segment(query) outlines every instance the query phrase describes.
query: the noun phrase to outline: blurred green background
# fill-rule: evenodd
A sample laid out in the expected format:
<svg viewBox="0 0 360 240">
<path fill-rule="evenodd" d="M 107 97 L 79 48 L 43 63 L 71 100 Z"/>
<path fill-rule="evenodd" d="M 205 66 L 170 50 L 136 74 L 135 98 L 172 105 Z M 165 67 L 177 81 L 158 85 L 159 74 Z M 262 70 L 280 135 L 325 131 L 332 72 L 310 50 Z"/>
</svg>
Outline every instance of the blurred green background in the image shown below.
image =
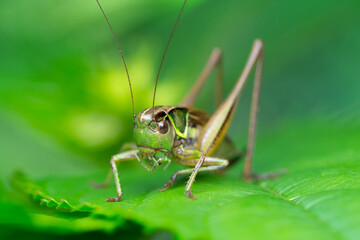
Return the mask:
<svg viewBox="0 0 360 240">
<path fill-rule="evenodd" d="M 130 95 L 123 66 L 113 38 L 95 1 L 18 1 L 1 1 L 0 11 L 0 172 L 5 191 L 10 188 L 9 179 L 15 170 L 22 170 L 33 178 L 80 175 L 100 169 L 107 169 L 110 156 L 118 151 L 123 143 L 132 141 L 132 116 Z M 156 105 L 176 105 L 188 91 L 201 71 L 214 47 L 222 48 L 224 57 L 225 95 L 232 89 L 245 63 L 254 39 L 261 38 L 265 45 L 265 59 L 258 125 L 258 135 L 260 139 L 256 152 L 261 156 L 261 148 L 271 148 L 271 136 L 286 126 L 292 126 L 318 124 L 326 133 L 326 126 L 336 124 L 343 126 L 355 125 L 360 119 L 360 32 L 359 1 L 311 0 L 302 1 L 218 0 L 189 0 L 166 56 L 158 87 Z M 151 105 L 154 84 L 157 71 L 165 45 L 182 3 L 182 0 L 102 0 L 102 5 L 118 37 L 127 62 L 133 86 L 136 113 Z M 252 82 L 245 88 L 229 134 L 242 149 L 246 141 L 248 116 Z M 202 92 L 196 107 L 213 112 L 214 84 L 213 79 Z M 308 148 L 299 146 L 291 151 L 282 146 L 284 151 L 275 153 L 269 158 L 275 158 L 279 153 L 283 159 L 306 152 Z M 346 147 L 346 140 L 342 146 L 335 141 L 330 145 L 321 147 L 320 154 L 331 148 Z M 284 144 L 296 145 L 302 134 L 294 134 L 295 138 L 283 139 Z M 339 132 L 339 136 L 335 134 L 331 138 L 351 138 L 356 145 L 356 138 Z M 255 169 L 267 170 L 266 164 L 255 163 Z M 311 132 L 303 133 L 310 141 L 317 138 Z M 283 167 L 280 163 L 274 167 Z"/>
</svg>

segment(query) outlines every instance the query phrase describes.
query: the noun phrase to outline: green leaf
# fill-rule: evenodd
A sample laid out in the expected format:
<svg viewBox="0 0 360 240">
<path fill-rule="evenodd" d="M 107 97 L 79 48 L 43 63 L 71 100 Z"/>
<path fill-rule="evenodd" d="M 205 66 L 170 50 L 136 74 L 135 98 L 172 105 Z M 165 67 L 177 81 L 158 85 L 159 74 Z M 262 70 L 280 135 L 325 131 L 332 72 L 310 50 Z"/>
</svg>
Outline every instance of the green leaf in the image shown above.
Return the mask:
<svg viewBox="0 0 360 240">
<path fill-rule="evenodd" d="M 20 205 L 18 200 L 14 200 L 15 196 L 13 196 L 10 192 L 5 189 L 1 183 L 0 184 L 0 229 L 3 227 L 8 227 L 13 226 L 24 227 L 31 226 L 31 219 L 29 215 L 24 207 Z"/>
<path fill-rule="evenodd" d="M 227 175 L 201 174 L 194 185 L 193 192 L 199 198 L 195 200 L 187 199 L 184 195 L 184 179 L 178 180 L 176 184 L 167 191 L 161 193 L 157 191 L 168 179 L 174 169 L 164 172 L 160 169 L 153 173 L 143 172 L 140 166 L 129 165 L 124 167 L 118 166 L 124 191 L 124 198 L 119 203 L 105 203 L 106 198 L 115 195 L 115 189 L 113 185 L 106 189 L 92 189 L 88 181 L 94 179 L 100 180 L 107 172 L 80 177 L 49 178 L 34 183 L 23 177 L 15 176 L 15 185 L 43 206 L 59 209 L 68 209 L 70 217 L 72 212 L 87 212 L 90 219 L 106 219 L 107 222 L 132 221 L 143 226 L 144 232 L 169 231 L 181 239 L 233 239 L 241 236 L 247 239 L 266 239 L 270 237 L 280 239 L 356 239 L 360 232 L 358 225 L 360 221 L 360 204 L 357 200 L 360 195 L 360 164 L 355 156 L 359 156 L 360 150 L 353 150 L 351 155 L 329 165 L 327 159 L 310 155 L 304 158 L 302 154 L 290 158 L 288 163 L 281 160 L 271 159 L 275 166 L 281 163 L 283 167 L 288 167 L 290 173 L 282 175 L 277 179 L 263 181 L 259 183 L 246 183 L 237 176 L 241 166 L 236 166 Z M 330 145 L 333 140 L 330 136 L 340 128 L 335 124 L 325 131 L 318 125 L 304 123 L 295 129 L 294 126 L 277 131 L 277 135 L 271 143 L 272 150 L 293 132 L 312 132 L 314 138 L 322 138 L 323 142 L 312 142 L 312 149 L 320 149 L 323 144 Z M 349 134 L 346 143 L 349 148 L 358 145 L 355 141 L 351 144 L 351 139 L 358 137 L 358 126 L 339 127 Z M 304 133 L 304 138 L 295 140 L 296 144 L 288 147 L 287 151 L 294 150 L 300 145 L 306 145 L 307 138 Z M 348 151 L 346 147 L 342 149 L 335 148 L 328 153 L 337 156 Z M 99 224 L 98 228 L 108 232 L 107 226 Z M 260 147 L 267 138 L 263 136 L 259 142 Z M 311 168 L 308 157 L 315 165 Z M 338 146 L 342 146 L 342 142 L 337 139 Z M 266 160 L 260 159 L 256 166 Z M 295 162 L 297 166 L 290 164 L 290 160 Z M 118 223 L 114 228 L 122 226 Z M 279 153 L 282 149 L 275 148 Z M 270 170 L 277 170 L 266 167 Z"/>
</svg>

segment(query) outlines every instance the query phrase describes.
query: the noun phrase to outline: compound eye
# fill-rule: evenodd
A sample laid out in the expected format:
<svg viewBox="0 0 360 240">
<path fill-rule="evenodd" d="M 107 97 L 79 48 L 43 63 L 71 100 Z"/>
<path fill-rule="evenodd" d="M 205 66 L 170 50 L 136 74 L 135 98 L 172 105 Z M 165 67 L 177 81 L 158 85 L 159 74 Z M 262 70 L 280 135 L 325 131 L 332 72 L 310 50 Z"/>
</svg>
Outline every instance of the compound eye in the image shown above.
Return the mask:
<svg viewBox="0 0 360 240">
<path fill-rule="evenodd" d="M 158 131 L 162 134 L 166 134 L 168 131 L 168 125 L 167 121 L 163 120 L 165 121 L 161 121 L 157 124 L 158 126 Z"/>
</svg>

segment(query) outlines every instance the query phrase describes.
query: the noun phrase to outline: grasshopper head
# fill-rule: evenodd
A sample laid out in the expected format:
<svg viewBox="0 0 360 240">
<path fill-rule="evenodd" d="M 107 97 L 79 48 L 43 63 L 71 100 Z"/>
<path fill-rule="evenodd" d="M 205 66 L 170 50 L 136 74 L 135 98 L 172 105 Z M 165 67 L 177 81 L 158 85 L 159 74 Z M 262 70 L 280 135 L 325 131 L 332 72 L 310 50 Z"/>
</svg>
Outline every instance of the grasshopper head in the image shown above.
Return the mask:
<svg viewBox="0 0 360 240">
<path fill-rule="evenodd" d="M 171 150 L 176 137 L 176 133 L 170 122 L 166 109 L 159 106 L 154 108 L 155 112 L 153 116 L 153 108 L 148 108 L 140 112 L 135 119 L 134 124 L 134 135 L 136 143 L 140 152 L 140 160 L 148 167 L 152 169 L 160 165 L 165 162 L 169 161 L 167 157 L 171 154 Z"/>
</svg>

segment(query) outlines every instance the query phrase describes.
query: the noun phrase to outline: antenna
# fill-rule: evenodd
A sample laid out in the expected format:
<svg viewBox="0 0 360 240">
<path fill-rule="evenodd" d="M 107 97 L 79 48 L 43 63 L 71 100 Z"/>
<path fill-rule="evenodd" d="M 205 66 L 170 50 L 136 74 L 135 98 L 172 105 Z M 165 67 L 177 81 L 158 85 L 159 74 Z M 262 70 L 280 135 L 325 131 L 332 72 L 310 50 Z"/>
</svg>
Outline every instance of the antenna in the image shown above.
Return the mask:
<svg viewBox="0 0 360 240">
<path fill-rule="evenodd" d="M 157 85 L 160 74 L 162 67 L 165 56 L 169 45 L 175 31 L 182 14 L 184 9 L 187 2 L 187 0 L 184 0 L 184 2 L 181 9 L 176 21 L 169 38 L 164 51 L 161 61 L 157 76 L 154 90 L 153 101 L 152 105 L 153 111 L 153 117 L 154 119 L 155 111 L 154 107 L 155 103 L 155 100 Z"/>
<path fill-rule="evenodd" d="M 136 116 L 135 113 L 134 101 L 132 87 L 128 71 L 123 54 L 118 41 L 107 17 L 99 2 L 99 0 L 96 0 L 104 17 L 105 17 L 107 23 L 110 29 L 115 40 L 120 53 L 121 57 L 123 61 L 127 76 L 130 90 L 132 103 L 133 114 L 134 120 Z"/>
</svg>

